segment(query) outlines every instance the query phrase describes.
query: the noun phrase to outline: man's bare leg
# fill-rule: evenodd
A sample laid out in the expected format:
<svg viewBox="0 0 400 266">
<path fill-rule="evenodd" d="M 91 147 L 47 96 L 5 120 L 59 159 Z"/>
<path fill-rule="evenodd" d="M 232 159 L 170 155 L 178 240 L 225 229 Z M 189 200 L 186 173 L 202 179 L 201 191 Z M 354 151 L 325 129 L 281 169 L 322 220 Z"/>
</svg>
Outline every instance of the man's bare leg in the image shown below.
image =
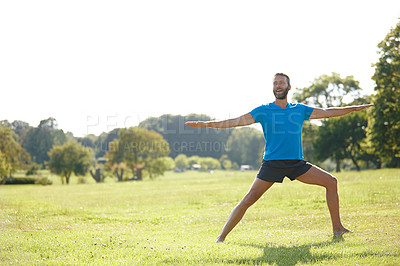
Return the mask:
<svg viewBox="0 0 400 266">
<path fill-rule="evenodd" d="M 244 215 L 247 209 L 257 201 L 274 183 L 270 182 L 264 181 L 256 177 L 250 189 L 244 197 L 240 202 L 232 211 L 221 233 L 218 237 L 216 242 L 223 242 L 228 234 L 230 233 L 233 228 L 237 225 Z"/>
<path fill-rule="evenodd" d="M 339 212 L 339 200 L 337 186 L 337 180 L 334 176 L 327 172 L 313 165 L 306 173 L 295 179 L 304 183 L 322 186 L 326 188 L 326 199 L 332 222 L 333 230 L 333 234 L 341 234 L 351 232 L 351 231 L 347 229 L 342 225 Z"/>
</svg>

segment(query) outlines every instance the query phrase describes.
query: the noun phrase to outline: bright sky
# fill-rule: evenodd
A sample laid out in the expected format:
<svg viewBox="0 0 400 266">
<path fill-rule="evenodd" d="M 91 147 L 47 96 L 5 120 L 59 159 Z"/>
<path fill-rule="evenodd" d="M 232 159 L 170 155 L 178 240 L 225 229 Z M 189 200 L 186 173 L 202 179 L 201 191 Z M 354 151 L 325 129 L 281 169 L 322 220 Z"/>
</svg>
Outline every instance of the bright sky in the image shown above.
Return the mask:
<svg viewBox="0 0 400 266">
<path fill-rule="evenodd" d="M 374 82 L 370 79 L 374 72 L 371 65 L 378 60 L 377 45 L 400 19 L 400 0 L 361 1 L 351 0 L 281 1 L 184 0 L 106 1 L 57 1 L 15 1 L 0 1 L 0 87 L 1 93 L 0 120 L 20 120 L 28 122 L 32 126 L 37 126 L 41 120 L 51 117 L 56 118 L 61 129 L 72 132 L 76 137 L 109 131 L 116 127 L 134 126 L 148 117 L 169 114 L 205 113 L 219 119 L 241 115 L 260 105 L 273 100 L 272 81 L 275 72 L 284 72 L 290 76 L 293 89 L 308 86 L 318 76 L 335 72 L 344 76 L 353 75 L 367 94 L 373 93 Z"/>
</svg>

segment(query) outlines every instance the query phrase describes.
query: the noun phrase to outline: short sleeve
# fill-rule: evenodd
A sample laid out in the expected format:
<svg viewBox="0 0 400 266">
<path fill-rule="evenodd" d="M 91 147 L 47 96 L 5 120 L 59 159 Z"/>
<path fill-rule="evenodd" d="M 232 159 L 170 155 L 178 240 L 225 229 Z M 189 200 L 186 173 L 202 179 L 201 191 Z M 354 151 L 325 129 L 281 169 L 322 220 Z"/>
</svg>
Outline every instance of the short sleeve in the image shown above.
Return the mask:
<svg viewBox="0 0 400 266">
<path fill-rule="evenodd" d="M 261 122 L 262 119 L 261 118 L 263 113 L 262 110 L 264 109 L 263 106 L 259 106 L 259 107 L 254 108 L 250 113 L 253 117 L 257 123 Z"/>
<path fill-rule="evenodd" d="M 302 104 L 302 105 L 304 109 L 304 120 L 309 120 L 310 117 L 314 109 L 315 108 L 305 105 Z"/>
</svg>

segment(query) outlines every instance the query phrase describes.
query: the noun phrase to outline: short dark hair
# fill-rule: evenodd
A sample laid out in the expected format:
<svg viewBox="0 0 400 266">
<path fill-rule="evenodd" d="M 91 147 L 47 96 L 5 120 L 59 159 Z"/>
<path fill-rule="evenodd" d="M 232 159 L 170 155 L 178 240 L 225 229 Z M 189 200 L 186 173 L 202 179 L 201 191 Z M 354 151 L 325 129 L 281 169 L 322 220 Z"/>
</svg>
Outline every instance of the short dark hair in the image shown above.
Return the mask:
<svg viewBox="0 0 400 266">
<path fill-rule="evenodd" d="M 283 73 L 277 73 L 273 76 L 284 76 L 287 80 L 288 85 L 290 86 L 290 80 L 289 76 Z"/>
</svg>

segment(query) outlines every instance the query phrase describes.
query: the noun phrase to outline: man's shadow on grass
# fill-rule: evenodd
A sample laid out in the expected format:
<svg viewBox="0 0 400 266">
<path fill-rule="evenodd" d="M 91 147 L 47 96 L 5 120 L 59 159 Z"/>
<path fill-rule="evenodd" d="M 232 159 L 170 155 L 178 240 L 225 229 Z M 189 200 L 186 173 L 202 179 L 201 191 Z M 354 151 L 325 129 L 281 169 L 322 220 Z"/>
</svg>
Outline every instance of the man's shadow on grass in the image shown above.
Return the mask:
<svg viewBox="0 0 400 266">
<path fill-rule="evenodd" d="M 240 264 L 275 264 L 279 266 L 284 266 L 300 264 L 311 264 L 320 261 L 328 259 L 333 259 L 337 257 L 337 255 L 330 253 L 315 254 L 311 253 L 311 249 L 314 248 L 324 247 L 332 244 L 340 242 L 344 240 L 342 235 L 335 235 L 331 241 L 327 241 L 318 243 L 306 244 L 298 246 L 289 246 L 278 244 L 272 243 L 268 243 L 264 246 L 258 245 L 246 245 L 249 246 L 263 249 L 264 254 L 261 257 L 255 258 L 237 259 L 230 262 Z"/>
</svg>

